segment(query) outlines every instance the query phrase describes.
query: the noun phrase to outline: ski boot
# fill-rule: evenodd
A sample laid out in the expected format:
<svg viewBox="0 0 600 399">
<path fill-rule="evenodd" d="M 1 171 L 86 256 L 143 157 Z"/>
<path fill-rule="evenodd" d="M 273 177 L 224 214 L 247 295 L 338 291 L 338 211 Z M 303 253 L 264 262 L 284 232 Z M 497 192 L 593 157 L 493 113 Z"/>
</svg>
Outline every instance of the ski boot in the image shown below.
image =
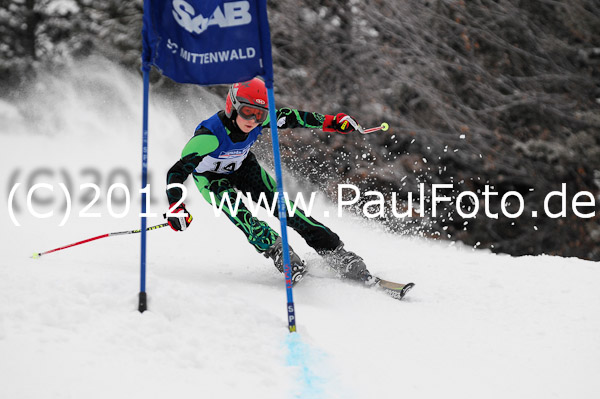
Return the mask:
<svg viewBox="0 0 600 399">
<path fill-rule="evenodd" d="M 376 283 L 376 281 L 367 269 L 363 259 L 355 253 L 344 249 L 344 243 L 340 241 L 338 247 L 333 250 L 318 251 L 318 252 L 332 268 L 340 274 L 342 278 L 346 278 L 363 282 L 367 285 L 372 285 Z"/>
<path fill-rule="evenodd" d="M 291 276 L 292 284 L 295 284 L 302 279 L 307 270 L 306 269 L 303 261 L 293 250 L 290 245 L 289 249 L 291 272 Z M 276 241 L 268 250 L 263 253 L 264 256 L 272 259 L 276 268 L 282 273 L 284 273 L 283 262 L 283 253 L 281 237 L 278 237 Z"/>
<path fill-rule="evenodd" d="M 394 298 L 399 300 L 403 298 L 408 291 L 414 287 L 414 283 L 401 284 L 381 279 L 372 275 L 367 269 L 365 264 L 362 258 L 353 252 L 345 250 L 341 241 L 337 248 L 327 251 L 317 251 L 332 268 L 338 272 L 342 277 L 364 283 L 368 288 L 382 291 Z"/>
</svg>

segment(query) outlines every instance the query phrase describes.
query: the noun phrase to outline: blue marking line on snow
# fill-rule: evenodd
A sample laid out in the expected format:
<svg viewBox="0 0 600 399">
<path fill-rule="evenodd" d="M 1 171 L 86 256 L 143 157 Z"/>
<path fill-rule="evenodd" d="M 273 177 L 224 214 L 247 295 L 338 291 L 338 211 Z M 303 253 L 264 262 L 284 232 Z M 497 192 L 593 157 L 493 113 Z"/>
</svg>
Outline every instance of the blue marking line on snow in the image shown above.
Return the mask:
<svg viewBox="0 0 600 399">
<path fill-rule="evenodd" d="M 314 369 L 314 365 L 322 364 L 322 360 L 323 354 L 313 348 L 302 340 L 301 336 L 297 333 L 292 333 L 287 335 L 286 341 L 288 352 L 286 360 L 288 367 L 294 367 L 298 369 L 298 383 L 297 388 L 293 393 L 293 398 L 307 398 L 314 399 L 325 398 L 323 388 L 325 381 L 323 377 Z"/>
</svg>

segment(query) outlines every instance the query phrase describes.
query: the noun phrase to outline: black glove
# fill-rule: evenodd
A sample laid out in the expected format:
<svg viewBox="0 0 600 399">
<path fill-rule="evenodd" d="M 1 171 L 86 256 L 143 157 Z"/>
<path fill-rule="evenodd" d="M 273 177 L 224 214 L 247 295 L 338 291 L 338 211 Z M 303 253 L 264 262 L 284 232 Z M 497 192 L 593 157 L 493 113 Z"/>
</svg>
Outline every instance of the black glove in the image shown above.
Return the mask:
<svg viewBox="0 0 600 399">
<path fill-rule="evenodd" d="M 186 209 L 184 203 L 180 204 L 177 208 L 173 209 L 174 203 L 170 205 L 169 212 L 172 214 L 178 214 L 177 216 L 173 216 L 167 217 L 168 225 L 175 231 L 183 231 L 187 229 L 193 219 L 191 215 Z M 169 214 L 165 214 L 165 218 L 166 216 Z"/>
<path fill-rule="evenodd" d="M 325 132 L 336 132 L 346 134 L 356 130 L 361 130 L 360 126 L 356 120 L 344 113 L 339 113 L 336 115 L 325 115 L 324 123 L 322 130 Z"/>
</svg>

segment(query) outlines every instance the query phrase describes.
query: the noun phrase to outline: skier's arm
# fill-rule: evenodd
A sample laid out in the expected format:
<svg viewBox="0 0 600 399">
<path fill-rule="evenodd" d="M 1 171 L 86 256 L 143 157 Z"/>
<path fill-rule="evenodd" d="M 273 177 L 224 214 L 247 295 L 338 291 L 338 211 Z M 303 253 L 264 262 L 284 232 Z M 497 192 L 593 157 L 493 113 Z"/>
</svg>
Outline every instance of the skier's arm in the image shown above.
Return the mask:
<svg viewBox="0 0 600 399">
<path fill-rule="evenodd" d="M 167 185 L 175 183 L 183 184 L 187 178 L 199 164 L 206 155 L 218 148 L 219 143 L 217 137 L 204 128 L 200 128 L 192 139 L 187 143 L 182 152 L 181 159 L 176 162 L 169 170 L 167 176 Z M 169 204 L 171 205 L 182 198 L 182 189 L 174 187 L 166 191 Z M 209 134 L 203 134 L 205 129 Z"/>
<path fill-rule="evenodd" d="M 319 129 L 328 132 L 349 133 L 357 129 L 359 125 L 354 119 L 343 113 L 339 113 L 336 115 L 326 115 L 314 112 L 310 112 L 302 111 L 290 108 L 282 108 L 277 110 L 277 126 L 282 129 L 299 127 L 304 128 Z M 269 118 L 262 124 L 266 128 L 270 123 Z"/>
<path fill-rule="evenodd" d="M 278 128 L 282 129 L 293 128 L 301 128 L 322 129 L 325 118 L 325 115 L 314 112 L 310 112 L 302 111 L 286 107 L 277 110 L 276 114 Z M 263 123 L 263 127 L 268 127 L 270 123 L 270 119 L 269 118 Z"/>
</svg>

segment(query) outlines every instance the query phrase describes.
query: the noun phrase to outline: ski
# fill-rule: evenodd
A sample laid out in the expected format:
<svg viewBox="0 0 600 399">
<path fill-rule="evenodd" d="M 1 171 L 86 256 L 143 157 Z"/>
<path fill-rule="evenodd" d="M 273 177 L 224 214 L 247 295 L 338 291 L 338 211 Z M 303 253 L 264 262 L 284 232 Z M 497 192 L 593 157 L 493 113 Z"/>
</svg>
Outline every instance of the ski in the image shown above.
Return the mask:
<svg viewBox="0 0 600 399">
<path fill-rule="evenodd" d="M 402 283 L 396 283 L 389 281 L 373 276 L 375 282 L 372 286 L 377 289 L 381 290 L 395 299 L 401 300 L 406 294 L 409 291 L 414 287 L 415 283 L 400 284 Z"/>
<path fill-rule="evenodd" d="M 367 288 L 375 290 L 380 291 L 390 296 L 395 299 L 400 300 L 404 298 L 404 297 L 415 285 L 413 282 L 404 284 L 400 283 L 396 283 L 373 276 L 374 282 L 371 282 L 364 286 Z M 308 276 L 312 278 L 323 279 L 328 279 L 333 277 L 321 276 L 308 273 L 304 275 L 304 277 Z M 334 278 L 337 279 L 362 286 L 364 284 L 359 284 L 359 282 L 355 280 L 349 280 L 341 278 L 339 276 Z"/>
<path fill-rule="evenodd" d="M 412 282 L 403 284 L 390 281 L 373 275 L 366 281 L 344 278 L 332 267 L 327 265 L 326 269 L 334 272 L 337 276 L 328 276 L 315 274 L 310 271 L 314 265 L 307 264 L 303 261 L 305 266 L 304 279 L 308 276 L 315 278 L 333 278 L 363 286 L 368 289 L 372 289 L 383 292 L 395 299 L 400 300 L 416 285 Z"/>
</svg>

